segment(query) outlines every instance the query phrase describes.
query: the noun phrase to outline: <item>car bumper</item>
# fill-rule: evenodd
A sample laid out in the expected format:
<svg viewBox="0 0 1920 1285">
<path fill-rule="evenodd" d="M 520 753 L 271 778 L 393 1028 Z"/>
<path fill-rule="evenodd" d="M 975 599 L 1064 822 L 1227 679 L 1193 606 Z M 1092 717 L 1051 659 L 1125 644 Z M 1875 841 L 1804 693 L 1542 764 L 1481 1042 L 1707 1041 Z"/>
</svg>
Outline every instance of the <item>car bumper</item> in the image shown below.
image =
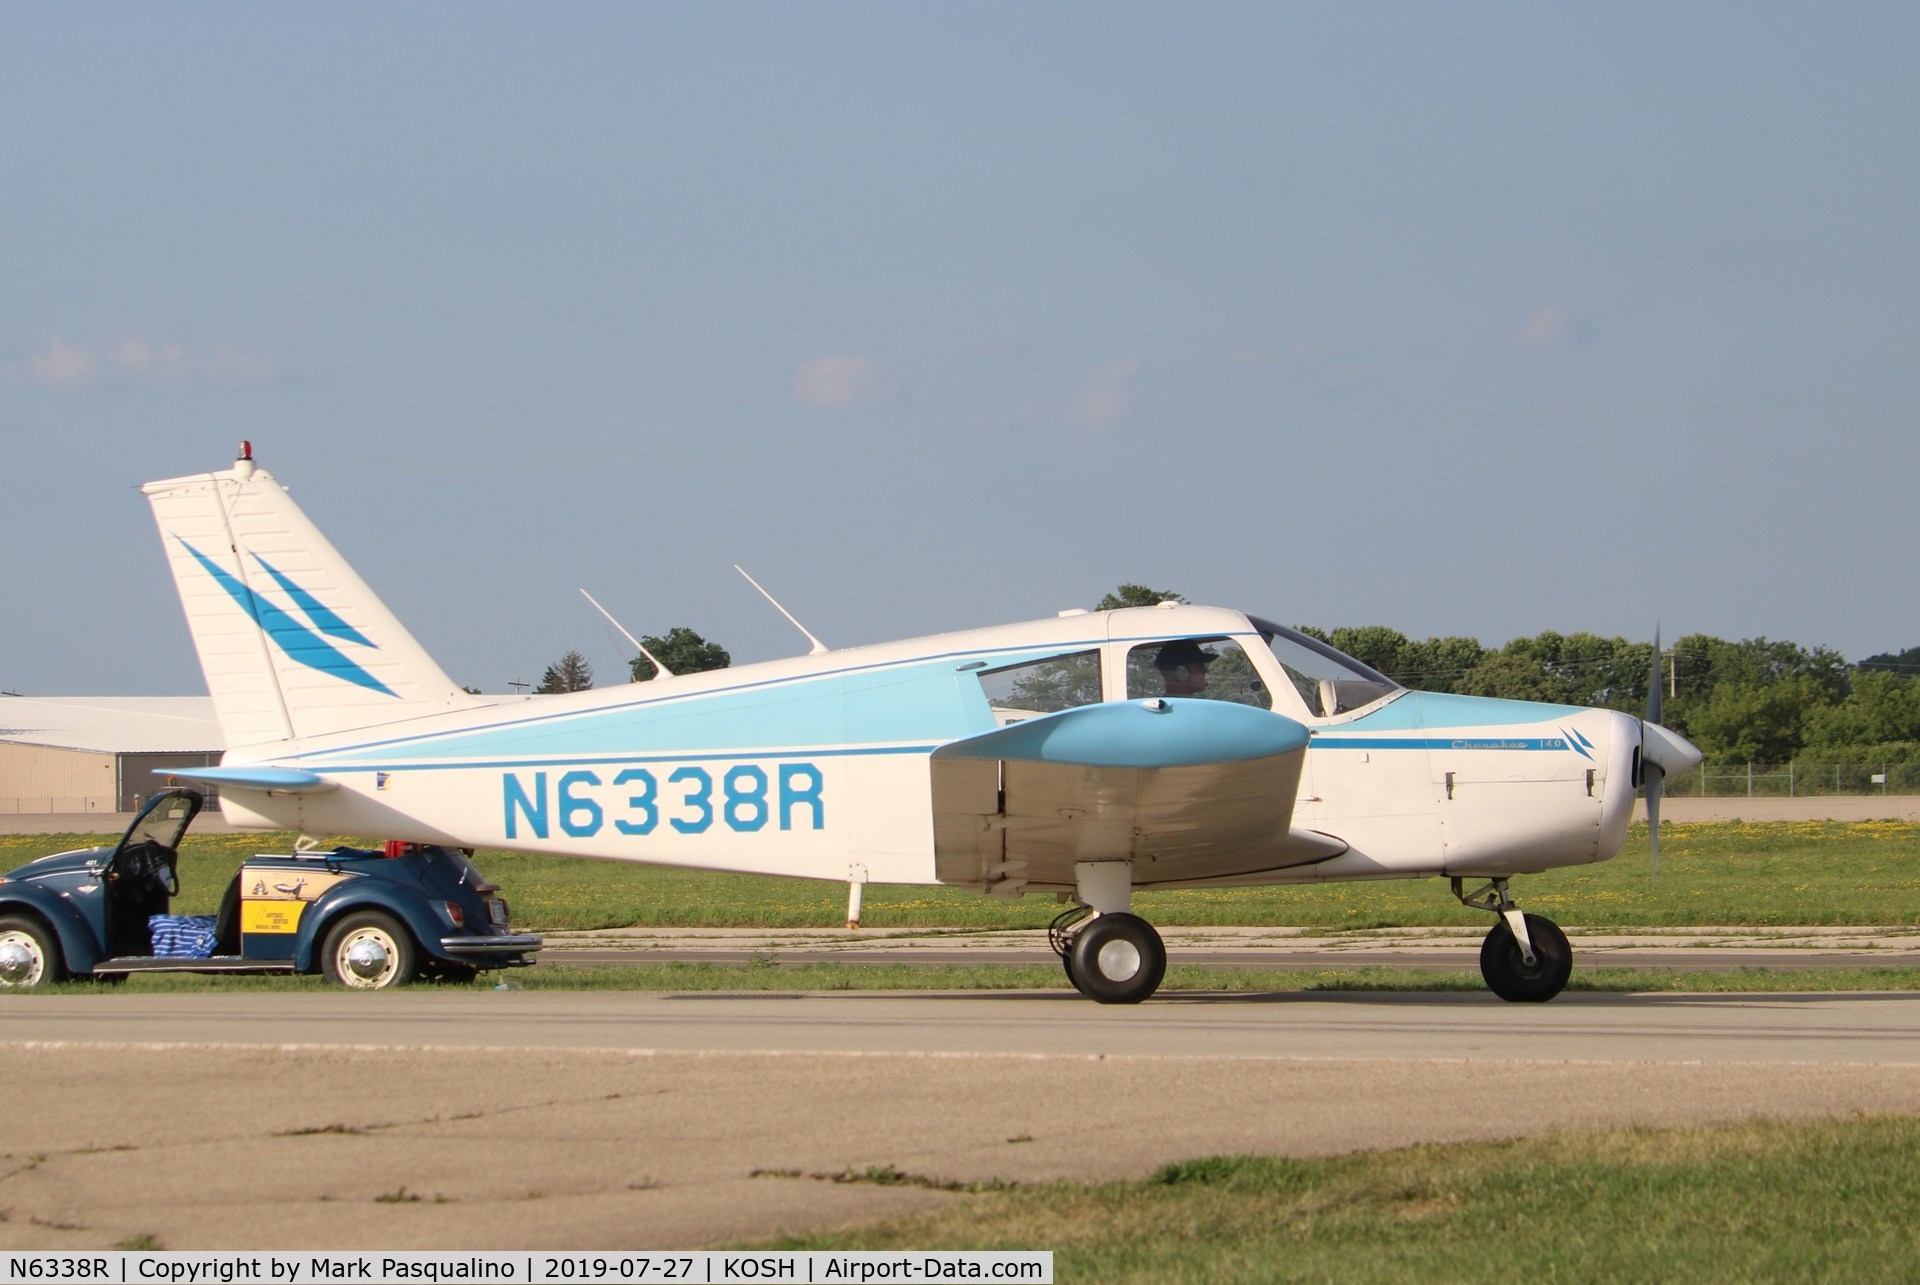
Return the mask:
<svg viewBox="0 0 1920 1285">
<path fill-rule="evenodd" d="M 536 934 L 513 934 L 509 935 L 464 936 L 444 937 L 440 939 L 441 953 L 450 956 L 481 955 L 534 952 L 542 948 L 543 938 Z"/>
</svg>

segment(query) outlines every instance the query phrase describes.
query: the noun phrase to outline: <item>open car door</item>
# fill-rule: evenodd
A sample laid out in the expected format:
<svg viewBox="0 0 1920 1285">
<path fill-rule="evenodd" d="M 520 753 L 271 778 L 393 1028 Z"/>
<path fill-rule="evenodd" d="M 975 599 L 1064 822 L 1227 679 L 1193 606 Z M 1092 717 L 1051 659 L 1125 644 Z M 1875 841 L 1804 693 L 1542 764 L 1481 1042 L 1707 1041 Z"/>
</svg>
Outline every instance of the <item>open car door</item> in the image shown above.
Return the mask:
<svg viewBox="0 0 1920 1285">
<path fill-rule="evenodd" d="M 172 897 L 178 894 L 178 845 L 204 804 L 199 792 L 183 788 L 170 790 L 155 797 L 136 818 L 123 837 L 105 871 L 108 951 L 111 956 L 144 956 L 153 953 L 149 919 L 168 912 Z"/>
</svg>

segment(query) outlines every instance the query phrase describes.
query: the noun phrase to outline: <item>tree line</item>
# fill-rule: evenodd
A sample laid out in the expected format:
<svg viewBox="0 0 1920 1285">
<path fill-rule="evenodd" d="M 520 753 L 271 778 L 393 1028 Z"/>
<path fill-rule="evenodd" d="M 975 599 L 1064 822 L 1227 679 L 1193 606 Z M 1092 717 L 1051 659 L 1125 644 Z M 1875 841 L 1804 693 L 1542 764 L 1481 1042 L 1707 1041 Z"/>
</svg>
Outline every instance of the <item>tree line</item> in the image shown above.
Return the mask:
<svg viewBox="0 0 1920 1285">
<path fill-rule="evenodd" d="M 1732 641 L 1705 634 L 1690 634 L 1676 640 L 1661 657 L 1662 722 L 1693 740 L 1714 763 L 1779 762 L 1800 758 L 1829 762 L 1920 762 L 1920 647 L 1850 663 L 1832 649 L 1761 638 Z M 1491 649 L 1472 638 L 1444 637 L 1415 640 L 1387 626 L 1301 629 L 1408 686 L 1424 690 L 1645 712 L 1653 671 L 1652 643 L 1584 633 L 1545 632 Z"/>
</svg>

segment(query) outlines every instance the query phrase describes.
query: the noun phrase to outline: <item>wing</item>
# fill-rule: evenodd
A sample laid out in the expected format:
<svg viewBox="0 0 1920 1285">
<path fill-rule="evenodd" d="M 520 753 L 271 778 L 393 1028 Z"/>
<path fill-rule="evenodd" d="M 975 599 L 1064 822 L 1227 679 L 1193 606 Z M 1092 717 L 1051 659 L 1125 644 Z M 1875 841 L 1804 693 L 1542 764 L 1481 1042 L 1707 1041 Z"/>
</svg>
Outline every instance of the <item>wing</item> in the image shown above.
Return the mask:
<svg viewBox="0 0 1920 1285">
<path fill-rule="evenodd" d="M 1218 701 L 1165 699 L 1092 705 L 1034 719 L 944 745 L 932 753 L 936 873 L 942 883 L 968 884 L 1003 893 L 1075 888 L 1075 862 L 1131 859 L 1135 887 L 1257 883 L 1269 872 L 1338 856 L 1347 844 L 1330 836 L 1291 828 L 1291 814 L 1309 735 L 1304 725 L 1264 710 Z"/>
</svg>

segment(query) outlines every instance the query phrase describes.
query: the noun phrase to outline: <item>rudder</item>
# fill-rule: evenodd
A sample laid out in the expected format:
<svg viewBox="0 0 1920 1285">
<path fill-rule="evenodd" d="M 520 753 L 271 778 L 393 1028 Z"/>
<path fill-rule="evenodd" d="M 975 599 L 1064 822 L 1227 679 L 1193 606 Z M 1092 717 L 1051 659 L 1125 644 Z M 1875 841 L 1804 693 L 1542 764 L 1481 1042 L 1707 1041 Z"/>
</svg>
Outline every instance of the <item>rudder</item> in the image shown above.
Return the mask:
<svg viewBox="0 0 1920 1285">
<path fill-rule="evenodd" d="M 229 749 L 387 724 L 482 704 L 447 677 L 278 484 L 245 449 L 230 470 L 147 483 L 142 489 L 152 506 L 191 632 Z"/>
</svg>

